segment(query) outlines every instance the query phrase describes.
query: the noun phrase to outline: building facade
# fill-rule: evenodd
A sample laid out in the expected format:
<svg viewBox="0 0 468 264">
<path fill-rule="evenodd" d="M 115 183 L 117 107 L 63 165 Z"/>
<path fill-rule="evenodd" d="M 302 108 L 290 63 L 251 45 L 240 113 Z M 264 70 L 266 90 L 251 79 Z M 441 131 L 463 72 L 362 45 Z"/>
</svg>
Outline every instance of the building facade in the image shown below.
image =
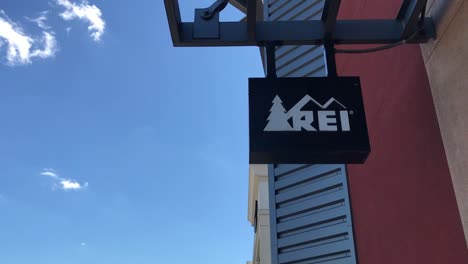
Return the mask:
<svg viewBox="0 0 468 264">
<path fill-rule="evenodd" d="M 427 12 L 435 21 L 438 38 L 435 42 L 419 45 L 406 45 L 374 53 L 355 55 L 337 55 L 338 74 L 342 76 L 360 76 L 361 80 L 372 151 L 366 163 L 362 165 L 348 165 L 349 180 L 357 253 L 359 263 L 442 263 L 461 264 L 468 263 L 468 253 L 466 241 L 468 237 L 468 49 L 465 43 L 468 39 L 468 2 L 464 0 L 459 1 L 435 0 L 427 3 Z M 249 194 L 248 219 L 256 228 L 252 264 L 270 264 L 270 251 L 267 165 L 252 165 L 249 174 Z M 284 47 L 277 50 L 278 74 L 282 76 L 319 76 L 324 74 L 323 58 L 320 47 Z M 377 1 L 354 0 L 342 2 L 338 19 L 395 18 L 401 5 L 401 0 Z M 276 17 L 287 19 L 315 19 L 313 14 L 320 15 L 319 1 L 301 1 L 288 0 L 294 8 L 303 8 L 293 15 L 294 9 L 278 12 Z M 282 0 L 266 2 L 264 14 L 269 18 L 268 8 Z M 363 49 L 358 46 L 346 46 L 347 49 Z"/>
</svg>

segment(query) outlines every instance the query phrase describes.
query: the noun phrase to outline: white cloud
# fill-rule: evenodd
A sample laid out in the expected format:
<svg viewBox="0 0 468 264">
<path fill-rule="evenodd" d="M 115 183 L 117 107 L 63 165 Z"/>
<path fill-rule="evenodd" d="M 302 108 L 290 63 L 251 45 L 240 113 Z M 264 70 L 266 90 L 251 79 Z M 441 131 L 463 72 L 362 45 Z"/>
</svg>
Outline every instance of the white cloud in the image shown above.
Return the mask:
<svg viewBox="0 0 468 264">
<path fill-rule="evenodd" d="M 17 27 L 13 22 L 9 20 L 3 10 L 0 10 L 0 38 L 4 39 L 7 43 L 7 57 L 8 61 L 12 63 L 16 62 L 29 63 L 29 55 L 33 40 L 22 32 L 21 28 Z"/>
<path fill-rule="evenodd" d="M 84 0 L 79 4 L 74 3 L 68 0 L 56 0 L 58 5 L 63 6 L 66 10 L 59 15 L 65 20 L 72 20 L 76 18 L 89 22 L 88 30 L 91 32 L 91 37 L 96 41 L 100 41 L 101 37 L 104 32 L 106 24 L 102 17 L 102 12 L 98 7 L 94 5 L 90 5 L 88 1 Z"/>
<path fill-rule="evenodd" d="M 64 190 L 78 190 L 82 188 L 81 184 L 75 181 L 71 180 L 61 180 L 60 182 Z"/>
<path fill-rule="evenodd" d="M 30 21 L 36 23 L 37 26 L 42 29 L 47 30 L 51 28 L 46 24 L 47 19 L 48 11 L 42 11 L 44 12 L 40 12 L 38 17 L 37 18 L 33 18 L 25 17 Z"/>
<path fill-rule="evenodd" d="M 8 64 L 12 66 L 19 65 L 30 64 L 32 58 L 36 57 L 43 58 L 53 57 L 57 49 L 56 48 L 56 42 L 54 34 L 52 31 L 43 31 L 42 37 L 34 38 L 24 33 L 23 29 L 11 20 L 8 17 L 4 11 L 0 9 L 0 48 L 6 43 L 6 59 Z"/>
<path fill-rule="evenodd" d="M 54 169 L 48 168 L 44 168 L 42 172 L 39 174 L 41 175 L 50 177 L 55 178 L 59 178 L 57 173 L 56 173 Z"/>
<path fill-rule="evenodd" d="M 49 32 L 43 32 L 43 40 L 42 38 L 43 44 L 43 48 L 42 50 L 38 49 L 31 52 L 31 56 L 34 57 L 47 58 L 52 56 L 55 54 L 57 45 L 56 40 L 53 34 Z"/>
<path fill-rule="evenodd" d="M 88 187 L 88 181 L 83 184 L 82 184 L 75 180 L 61 177 L 56 171 L 56 170 L 49 168 L 44 168 L 40 175 L 45 176 L 52 178 L 55 182 L 53 186 L 53 189 L 71 190 L 80 190 Z"/>
</svg>

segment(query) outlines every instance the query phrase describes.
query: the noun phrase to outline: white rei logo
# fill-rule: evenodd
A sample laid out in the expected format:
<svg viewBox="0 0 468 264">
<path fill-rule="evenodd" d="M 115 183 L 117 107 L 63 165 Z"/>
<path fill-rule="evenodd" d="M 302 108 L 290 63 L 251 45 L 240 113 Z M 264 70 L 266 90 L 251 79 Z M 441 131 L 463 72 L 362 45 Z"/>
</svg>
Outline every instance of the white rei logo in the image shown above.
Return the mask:
<svg viewBox="0 0 468 264">
<path fill-rule="evenodd" d="M 277 94 L 274 99 L 266 127 L 265 126 L 264 131 L 301 131 L 302 129 L 309 131 L 350 131 L 349 116 L 349 112 L 346 110 L 324 110 L 334 103 L 341 109 L 346 109 L 346 107 L 334 98 L 330 98 L 326 103 L 322 105 L 315 100 L 311 96 L 307 95 L 303 98 L 293 107 L 288 111 L 282 106 L 282 101 Z M 314 111 L 302 111 L 301 109 L 310 102 L 311 102 L 318 106 L 322 110 Z M 318 125 L 313 126 L 314 120 L 314 112 L 316 112 L 316 117 Z M 338 128 L 337 114 L 340 116 L 340 130 Z M 293 121 L 291 126 L 289 120 Z"/>
</svg>

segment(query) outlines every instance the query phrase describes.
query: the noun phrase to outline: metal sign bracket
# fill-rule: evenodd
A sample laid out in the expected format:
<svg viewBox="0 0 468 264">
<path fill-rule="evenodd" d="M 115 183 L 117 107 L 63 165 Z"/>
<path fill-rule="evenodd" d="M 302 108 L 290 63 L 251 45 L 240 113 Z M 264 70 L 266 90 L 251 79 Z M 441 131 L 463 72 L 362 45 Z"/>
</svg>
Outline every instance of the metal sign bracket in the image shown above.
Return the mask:
<svg viewBox="0 0 468 264">
<path fill-rule="evenodd" d="M 269 78 L 277 78 L 276 67 L 276 57 L 275 53 L 276 51 L 276 47 L 275 43 L 271 42 L 272 43 L 267 43 L 265 46 L 266 51 L 267 71 L 266 77 Z"/>
<path fill-rule="evenodd" d="M 325 30 L 324 35 L 324 42 L 323 40 L 325 51 L 326 60 L 327 76 L 330 77 L 338 77 L 336 66 L 335 53 L 334 43 L 333 41 L 337 18 L 339 7 L 342 0 L 328 0 L 330 1 L 325 1 L 324 8 L 321 19 L 324 25 Z"/>
<path fill-rule="evenodd" d="M 195 10 L 194 24 L 193 31 L 193 39 L 216 39 L 220 37 L 219 16 L 220 12 L 226 7 L 230 0 L 218 0 L 208 8 L 196 9 Z"/>
<path fill-rule="evenodd" d="M 206 9 L 195 9 L 195 14 L 193 32 L 193 39 L 201 40 L 206 39 L 217 39 L 220 37 L 219 14 L 220 12 L 210 13 L 209 18 L 203 18 L 207 13 Z"/>
</svg>

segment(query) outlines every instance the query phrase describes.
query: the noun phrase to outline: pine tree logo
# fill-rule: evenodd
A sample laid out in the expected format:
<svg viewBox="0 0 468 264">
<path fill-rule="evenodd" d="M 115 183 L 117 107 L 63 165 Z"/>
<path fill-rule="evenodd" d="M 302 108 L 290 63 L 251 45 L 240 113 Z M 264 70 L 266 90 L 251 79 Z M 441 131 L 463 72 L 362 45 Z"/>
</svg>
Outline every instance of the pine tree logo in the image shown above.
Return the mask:
<svg viewBox="0 0 468 264">
<path fill-rule="evenodd" d="M 348 111 L 346 107 L 332 96 L 326 103 L 322 104 L 317 101 L 309 95 L 305 95 L 301 100 L 288 111 L 284 108 L 283 103 L 279 96 L 277 94 L 273 99 L 269 117 L 267 119 L 268 122 L 263 131 L 336 131 L 350 131 L 349 116 L 353 114 L 352 110 Z M 303 109 L 308 103 L 318 110 L 308 111 Z"/>
<path fill-rule="evenodd" d="M 289 118 L 288 114 L 286 110 L 282 104 L 282 101 L 278 95 L 276 95 L 276 96 L 272 102 L 273 102 L 273 104 L 270 110 L 270 114 L 268 118 L 267 117 L 268 122 L 265 128 L 264 127 L 264 131 L 291 131 L 292 129 L 291 125 L 288 122 L 288 118 Z"/>
</svg>

